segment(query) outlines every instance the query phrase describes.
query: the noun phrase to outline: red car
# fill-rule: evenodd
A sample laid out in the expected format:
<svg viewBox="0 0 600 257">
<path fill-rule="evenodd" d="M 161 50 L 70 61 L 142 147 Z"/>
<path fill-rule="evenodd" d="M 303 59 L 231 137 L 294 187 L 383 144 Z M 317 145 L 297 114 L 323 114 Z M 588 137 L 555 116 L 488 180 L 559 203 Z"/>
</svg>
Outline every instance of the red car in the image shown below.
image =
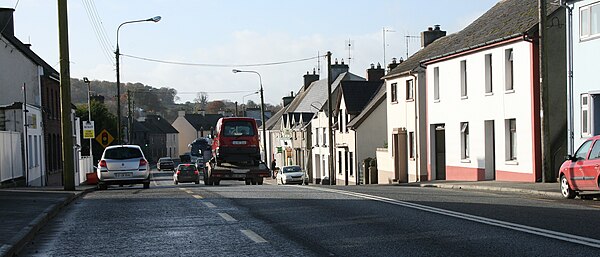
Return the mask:
<svg viewBox="0 0 600 257">
<path fill-rule="evenodd" d="M 568 156 L 568 159 L 562 164 L 559 172 L 561 192 L 564 198 L 572 199 L 581 191 L 600 191 L 600 182 L 599 178 L 600 170 L 600 136 L 594 136 L 583 143 L 575 153 L 574 156 Z"/>
<path fill-rule="evenodd" d="M 216 130 L 217 134 L 212 145 L 212 154 L 216 161 L 217 165 L 221 163 L 229 163 L 258 165 L 260 161 L 260 150 L 258 132 L 255 118 L 239 117 L 226 117 L 218 120 Z"/>
</svg>

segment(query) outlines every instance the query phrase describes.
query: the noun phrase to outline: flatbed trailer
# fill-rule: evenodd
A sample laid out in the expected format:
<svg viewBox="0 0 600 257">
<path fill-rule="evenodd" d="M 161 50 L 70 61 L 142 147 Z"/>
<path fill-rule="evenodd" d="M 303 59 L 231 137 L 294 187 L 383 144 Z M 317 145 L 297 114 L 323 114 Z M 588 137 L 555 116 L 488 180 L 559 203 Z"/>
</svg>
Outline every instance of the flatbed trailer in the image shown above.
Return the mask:
<svg viewBox="0 0 600 257">
<path fill-rule="evenodd" d="M 221 180 L 232 180 L 245 181 L 245 185 L 262 185 L 265 177 L 270 177 L 270 171 L 267 165 L 262 161 L 257 165 L 240 164 L 222 163 L 217 164 L 214 158 L 211 158 L 206 164 L 206 168 L 203 172 L 204 182 L 205 185 L 219 185 Z"/>
</svg>

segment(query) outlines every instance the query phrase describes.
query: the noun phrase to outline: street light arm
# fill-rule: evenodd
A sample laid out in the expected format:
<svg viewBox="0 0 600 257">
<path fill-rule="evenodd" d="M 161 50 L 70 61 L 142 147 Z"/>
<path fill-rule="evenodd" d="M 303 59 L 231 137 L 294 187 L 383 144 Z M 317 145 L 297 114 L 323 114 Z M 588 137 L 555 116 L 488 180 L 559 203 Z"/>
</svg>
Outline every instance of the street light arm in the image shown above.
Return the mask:
<svg viewBox="0 0 600 257">
<path fill-rule="evenodd" d="M 126 24 L 144 22 L 150 21 L 154 22 L 157 22 L 161 20 L 161 16 L 156 16 L 151 18 L 138 20 L 128 21 L 124 22 L 119 25 L 117 29 L 116 40 L 116 49 L 118 53 L 119 45 L 119 32 L 121 27 Z"/>
</svg>

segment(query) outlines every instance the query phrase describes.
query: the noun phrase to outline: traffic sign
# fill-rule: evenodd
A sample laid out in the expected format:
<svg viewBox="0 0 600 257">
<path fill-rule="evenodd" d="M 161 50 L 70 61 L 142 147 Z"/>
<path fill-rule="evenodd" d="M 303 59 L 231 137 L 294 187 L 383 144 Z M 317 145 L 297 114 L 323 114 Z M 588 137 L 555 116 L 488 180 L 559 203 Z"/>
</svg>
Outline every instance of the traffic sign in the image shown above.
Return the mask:
<svg viewBox="0 0 600 257">
<path fill-rule="evenodd" d="M 96 140 L 105 148 L 112 143 L 114 139 L 112 135 L 105 129 L 103 129 L 100 134 L 96 137 Z"/>
<path fill-rule="evenodd" d="M 83 138 L 86 139 L 91 139 L 95 138 L 94 121 L 83 121 L 83 126 L 82 124 L 83 130 Z"/>
</svg>

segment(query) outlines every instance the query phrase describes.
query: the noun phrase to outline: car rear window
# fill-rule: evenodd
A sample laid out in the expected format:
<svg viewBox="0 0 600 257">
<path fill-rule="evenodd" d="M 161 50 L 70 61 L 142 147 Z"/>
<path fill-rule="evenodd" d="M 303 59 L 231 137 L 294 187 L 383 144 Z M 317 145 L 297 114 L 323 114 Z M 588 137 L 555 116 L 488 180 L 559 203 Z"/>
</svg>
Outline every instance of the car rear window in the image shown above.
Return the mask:
<svg viewBox="0 0 600 257">
<path fill-rule="evenodd" d="M 284 167 L 283 169 L 283 173 L 287 173 L 300 172 L 301 170 L 301 168 L 297 166 L 293 166 L 291 167 Z"/>
<path fill-rule="evenodd" d="M 120 148 L 116 148 L 108 149 L 106 150 L 104 156 L 105 159 L 111 159 L 120 160 L 136 158 L 143 158 L 142 152 L 139 149 L 127 147 L 118 147 Z"/>
<path fill-rule="evenodd" d="M 183 165 L 179 167 L 179 170 L 184 171 L 195 171 L 196 169 L 196 167 L 192 165 Z"/>
<path fill-rule="evenodd" d="M 224 136 L 254 136 L 254 132 L 253 125 L 250 121 L 229 121 L 224 124 L 223 133 Z"/>
<path fill-rule="evenodd" d="M 159 162 L 171 162 L 172 161 L 171 158 L 161 158 L 160 157 Z"/>
</svg>

